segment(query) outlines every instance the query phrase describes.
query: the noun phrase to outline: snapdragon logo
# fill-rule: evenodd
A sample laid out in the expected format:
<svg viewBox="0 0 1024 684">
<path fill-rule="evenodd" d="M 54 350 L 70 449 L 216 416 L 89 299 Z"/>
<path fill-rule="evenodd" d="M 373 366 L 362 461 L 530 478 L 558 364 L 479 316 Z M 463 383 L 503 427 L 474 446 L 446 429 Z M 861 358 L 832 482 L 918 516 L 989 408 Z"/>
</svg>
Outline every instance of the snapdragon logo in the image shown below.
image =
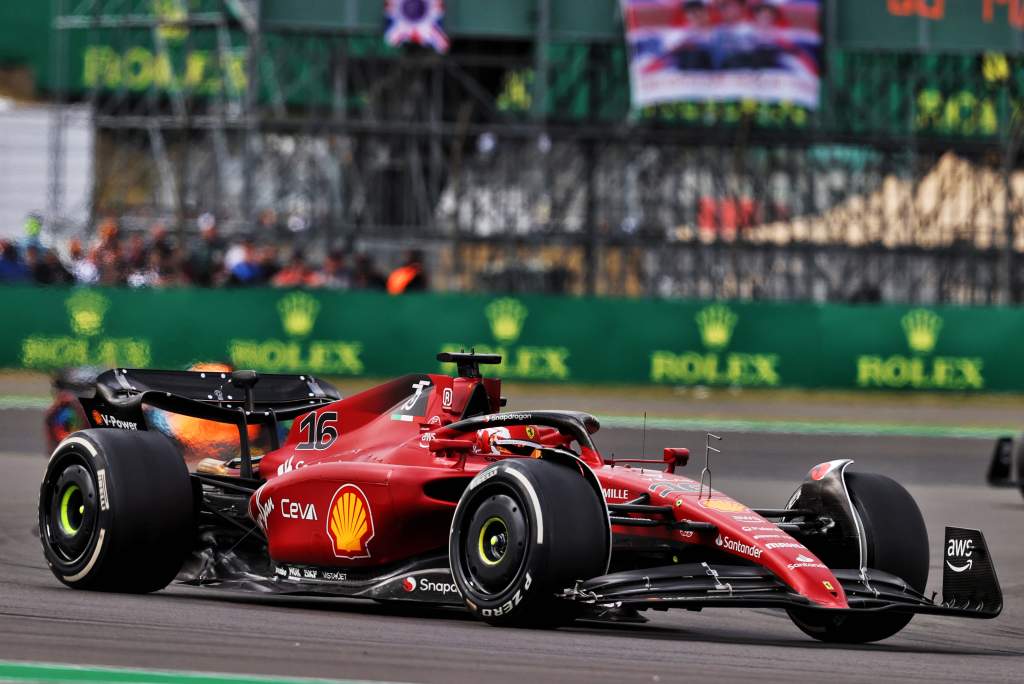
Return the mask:
<svg viewBox="0 0 1024 684">
<path fill-rule="evenodd" d="M 726 305 L 717 303 L 702 308 L 693 318 L 704 350 L 687 350 L 680 352 L 661 350 L 652 352 L 650 376 L 652 381 L 688 385 L 776 386 L 781 383 L 778 354 L 736 352 L 729 350 L 734 331 L 739 322 L 739 316 Z"/>
<path fill-rule="evenodd" d="M 910 354 L 876 355 L 862 355 L 857 358 L 856 381 L 860 387 L 964 390 L 984 390 L 983 361 L 980 357 L 968 357 L 933 355 L 940 342 L 940 334 L 944 326 L 943 318 L 929 309 L 920 308 L 909 311 L 900 318 L 900 325 Z"/>
<path fill-rule="evenodd" d="M 402 587 L 405 592 L 410 593 L 417 591 L 422 591 L 443 594 L 457 594 L 457 589 L 455 583 L 445 582 L 439 582 L 424 578 L 418 578 L 410 576 L 403 579 Z"/>
</svg>

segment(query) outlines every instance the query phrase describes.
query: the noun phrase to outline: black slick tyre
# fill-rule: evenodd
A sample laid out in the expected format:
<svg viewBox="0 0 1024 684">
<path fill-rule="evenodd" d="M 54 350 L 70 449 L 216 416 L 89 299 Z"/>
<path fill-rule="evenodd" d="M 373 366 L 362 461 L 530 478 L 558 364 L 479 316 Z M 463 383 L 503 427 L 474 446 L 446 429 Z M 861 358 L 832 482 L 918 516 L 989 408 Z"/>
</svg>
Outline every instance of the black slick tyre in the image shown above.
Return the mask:
<svg viewBox="0 0 1024 684">
<path fill-rule="evenodd" d="M 867 567 L 884 571 L 904 579 L 914 590 L 923 593 L 926 585 L 929 567 L 929 550 L 926 526 L 918 507 L 909 493 L 896 481 L 880 474 L 846 473 L 845 478 L 852 502 L 861 519 L 867 544 Z M 864 643 L 882 640 L 899 632 L 912 620 L 912 614 L 894 613 L 858 614 L 846 612 L 804 611 L 794 609 L 787 611 L 796 626 L 811 637 L 825 642 Z M 856 567 L 859 559 L 850 559 L 849 567 Z"/>
<path fill-rule="evenodd" d="M 50 568 L 59 581 L 72 588 L 146 594 L 163 588 L 173 580 L 191 549 L 194 537 L 194 498 L 188 471 L 179 453 L 167 438 L 157 432 L 90 429 L 74 433 L 62 441 L 49 460 L 40 491 L 38 512 L 41 543 Z"/>
<path fill-rule="evenodd" d="M 610 541 L 606 508 L 591 483 L 572 464 L 568 465 L 535 459 L 504 459 L 480 472 L 460 499 L 455 513 L 449 543 L 449 559 L 454 580 L 471 613 L 491 624 L 506 626 L 553 627 L 571 622 L 578 615 L 575 604 L 557 597 L 557 593 L 578 581 L 598 576 L 607 571 Z"/>
</svg>

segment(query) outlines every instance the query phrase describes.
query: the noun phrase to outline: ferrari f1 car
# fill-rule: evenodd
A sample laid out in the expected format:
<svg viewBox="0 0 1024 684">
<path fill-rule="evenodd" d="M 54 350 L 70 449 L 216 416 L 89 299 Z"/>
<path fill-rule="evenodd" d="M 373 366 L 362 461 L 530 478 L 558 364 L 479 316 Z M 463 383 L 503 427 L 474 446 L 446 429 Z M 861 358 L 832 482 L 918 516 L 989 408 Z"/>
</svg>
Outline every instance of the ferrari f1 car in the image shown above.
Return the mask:
<svg viewBox="0 0 1024 684">
<path fill-rule="evenodd" d="M 688 461 L 688 450 L 668 447 L 659 461 L 603 457 L 593 440 L 600 422 L 587 413 L 550 410 L 504 412 L 499 379 L 481 377 L 480 365 L 501 362 L 498 356 L 446 352 L 438 360 L 457 363 L 458 375 L 411 374 L 343 399 L 332 386 L 311 376 L 111 369 L 98 377 L 93 391 L 80 399 L 92 427 L 66 437 L 51 455 L 39 495 L 39 523 L 45 556 L 56 578 L 71 588 L 150 593 L 176 580 L 190 585 L 462 606 L 492 625 L 557 627 L 581 618 L 644 620 L 639 611 L 715 607 L 772 607 L 786 610 L 801 631 L 825 641 L 866 642 L 893 636 L 918 613 L 992 619 L 1002 611 L 1001 590 L 981 531 L 950 527 L 945 530 L 942 599 L 924 595 L 930 565 L 927 532 L 919 509 L 905 489 L 885 476 L 852 472 L 849 459 L 816 464 L 783 508 L 753 509 L 678 471 Z M 146 424 L 144 406 L 236 429 L 239 449 L 228 460 L 184 454 L 182 445 Z M 268 444 L 263 449 L 253 440 L 258 432 Z"/>
</svg>

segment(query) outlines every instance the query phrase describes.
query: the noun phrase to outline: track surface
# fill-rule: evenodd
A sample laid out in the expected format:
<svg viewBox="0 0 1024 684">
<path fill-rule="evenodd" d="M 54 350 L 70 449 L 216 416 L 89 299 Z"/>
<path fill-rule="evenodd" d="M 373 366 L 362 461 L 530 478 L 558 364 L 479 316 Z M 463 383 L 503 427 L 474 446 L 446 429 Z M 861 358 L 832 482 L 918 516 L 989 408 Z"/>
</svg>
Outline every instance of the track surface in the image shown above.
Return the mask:
<svg viewBox="0 0 1024 684">
<path fill-rule="evenodd" d="M 995 621 L 955 620 L 918 616 L 902 633 L 878 645 L 851 647 L 824 646 L 805 637 L 780 612 L 755 610 L 649 613 L 651 623 L 635 626 L 583 625 L 554 632 L 495 629 L 475 622 L 459 611 L 409 611 L 356 601 L 267 597 L 178 587 L 145 597 L 68 591 L 46 570 L 34 528 L 37 489 L 44 463 L 37 411 L 0 411 L 0 659 L 262 674 L 425 682 L 664 682 L 699 676 L 716 682 L 762 680 L 797 682 L 886 680 L 1019 681 L 1024 670 L 1024 502 L 1016 490 L 991 490 L 982 483 L 991 443 L 974 440 L 724 434 L 723 453 L 713 462 L 714 486 L 752 505 L 780 506 L 813 463 L 839 457 L 855 458 L 859 469 L 885 473 L 902 481 L 917 499 L 928 522 L 932 551 L 932 587 L 937 590 L 943 525 L 947 522 L 984 529 L 1005 593 L 1005 610 Z M 647 453 L 659 453 L 662 446 L 689 446 L 695 455 L 688 473 L 699 473 L 703 434 L 647 431 Z M 637 431 L 610 430 L 597 435 L 601 449 L 623 455 L 639 453 L 642 436 Z"/>
</svg>

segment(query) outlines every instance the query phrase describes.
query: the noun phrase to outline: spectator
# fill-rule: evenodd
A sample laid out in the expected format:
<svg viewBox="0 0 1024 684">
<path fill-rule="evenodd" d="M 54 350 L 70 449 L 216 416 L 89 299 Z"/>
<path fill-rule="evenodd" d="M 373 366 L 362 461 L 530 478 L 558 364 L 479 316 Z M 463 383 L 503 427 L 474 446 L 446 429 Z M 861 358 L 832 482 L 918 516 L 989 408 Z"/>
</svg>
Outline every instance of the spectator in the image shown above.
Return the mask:
<svg viewBox="0 0 1024 684">
<path fill-rule="evenodd" d="M 320 285 L 324 287 L 338 289 L 348 289 L 352 287 L 353 275 L 351 271 L 347 266 L 344 252 L 336 249 L 331 251 L 326 258 L 322 269 Z"/>
<path fill-rule="evenodd" d="M 275 245 L 265 245 L 259 252 L 259 262 L 261 273 L 261 281 L 257 284 L 263 284 L 271 281 L 281 268 L 278 257 L 278 247 Z"/>
<path fill-rule="evenodd" d="M 27 215 L 24 226 L 24 241 L 23 246 L 26 247 L 30 246 L 41 247 L 42 218 L 35 213 Z"/>
<path fill-rule="evenodd" d="M 99 255 L 98 265 L 99 275 L 99 284 L 109 286 L 115 286 L 124 284 L 126 279 L 126 274 L 123 260 L 119 248 L 103 251 Z"/>
<path fill-rule="evenodd" d="M 101 263 L 102 259 L 101 254 L 105 252 L 119 252 L 120 248 L 118 227 L 115 219 L 107 216 L 99 225 L 97 231 L 97 240 L 90 251 L 90 255 L 97 264 Z"/>
<path fill-rule="evenodd" d="M 0 241 L 0 282 L 5 283 L 10 283 L 23 282 L 29 279 L 30 273 L 23 263 L 19 260 L 17 252 L 13 245 L 5 241 Z"/>
<path fill-rule="evenodd" d="M 308 265 L 302 252 L 295 251 L 290 261 L 274 275 L 271 281 L 274 287 L 314 287 L 320 284 L 320 277 Z"/>
<path fill-rule="evenodd" d="M 135 233 L 128 238 L 128 242 L 125 251 L 125 266 L 133 271 L 145 269 L 149 261 L 149 251 L 144 238 L 140 233 Z"/>
<path fill-rule="evenodd" d="M 174 245 L 166 227 L 162 222 L 156 222 L 151 226 L 148 246 L 149 250 L 158 251 L 163 259 L 169 259 L 172 255 L 174 251 Z"/>
<path fill-rule="evenodd" d="M 410 250 L 406 253 L 403 265 L 392 271 L 387 280 L 386 287 L 389 294 L 395 295 L 413 291 L 424 291 L 427 287 L 427 277 L 423 265 L 423 256 L 421 250 Z"/>
<path fill-rule="evenodd" d="M 25 252 L 33 252 L 32 259 L 33 264 L 32 276 L 34 281 L 39 284 L 50 285 L 70 284 L 74 279 L 60 261 L 56 254 L 51 250 L 29 246 Z"/>
<path fill-rule="evenodd" d="M 359 254 L 356 259 L 355 270 L 353 274 L 353 287 L 363 289 L 371 289 L 384 290 L 386 286 L 386 279 L 377 269 L 371 258 L 365 254 Z"/>
<path fill-rule="evenodd" d="M 69 252 L 71 272 L 74 277 L 75 281 L 81 284 L 93 284 L 97 282 L 99 278 L 99 271 L 94 260 L 84 254 L 81 241 L 76 238 L 71 240 L 69 247 Z"/>
<path fill-rule="evenodd" d="M 259 284 L 266 281 L 259 263 L 256 248 L 251 240 L 247 239 L 241 243 L 241 255 L 230 268 L 228 282 L 232 285 L 250 286 Z"/>
<path fill-rule="evenodd" d="M 217 226 L 212 214 L 205 214 L 199 217 L 200 238 L 189 253 L 186 262 L 186 269 L 190 279 L 195 284 L 201 286 L 211 286 L 219 276 L 224 264 L 225 246 L 218 234 Z"/>
</svg>

